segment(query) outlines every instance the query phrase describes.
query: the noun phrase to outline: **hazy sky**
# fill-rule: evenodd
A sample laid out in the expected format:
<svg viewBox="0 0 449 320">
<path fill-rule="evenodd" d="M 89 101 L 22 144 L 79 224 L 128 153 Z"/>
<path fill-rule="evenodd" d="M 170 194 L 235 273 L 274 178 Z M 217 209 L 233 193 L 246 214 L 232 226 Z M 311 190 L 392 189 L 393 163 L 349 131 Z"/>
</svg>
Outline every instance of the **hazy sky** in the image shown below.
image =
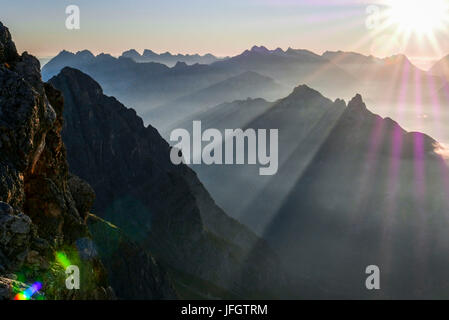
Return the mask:
<svg viewBox="0 0 449 320">
<path fill-rule="evenodd" d="M 437 59 L 449 52 L 449 41 L 446 33 L 435 32 L 437 47 L 426 38 L 412 35 L 406 43 L 394 37 L 394 27 L 381 32 L 366 27 L 366 23 L 369 18 L 368 6 L 382 0 L 187 0 L 94 0 L 38 0 L 0 0 L 0 20 L 9 27 L 20 51 L 26 50 L 40 57 L 53 56 L 63 49 L 74 51 L 88 49 L 95 53 L 104 52 L 119 55 L 122 51 L 132 48 L 141 51 L 146 48 L 159 52 L 186 53 L 212 53 L 220 56 L 237 54 L 254 45 L 264 45 L 270 48 L 304 48 L 320 53 L 326 50 L 351 50 L 381 56 L 403 52 L 420 65 L 425 65 L 427 60 Z M 81 13 L 81 30 L 67 30 L 65 26 L 65 7 L 71 4 L 79 5 Z"/>
</svg>

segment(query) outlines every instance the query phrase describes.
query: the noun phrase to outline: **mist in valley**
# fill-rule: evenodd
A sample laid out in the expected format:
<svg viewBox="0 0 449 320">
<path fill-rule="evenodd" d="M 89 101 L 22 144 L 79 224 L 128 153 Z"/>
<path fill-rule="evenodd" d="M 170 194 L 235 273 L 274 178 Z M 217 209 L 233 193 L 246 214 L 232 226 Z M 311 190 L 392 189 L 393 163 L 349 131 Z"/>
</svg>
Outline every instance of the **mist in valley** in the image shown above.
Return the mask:
<svg viewBox="0 0 449 320">
<path fill-rule="evenodd" d="M 444 88 L 446 80 L 418 69 L 404 56 L 379 59 L 351 53 L 327 52 L 321 56 L 306 50 L 269 50 L 264 47 L 254 47 L 237 56 L 205 64 L 188 65 L 182 62 L 169 66 L 152 62 L 139 62 L 127 57 L 115 58 L 102 55 L 96 57 L 87 53 L 62 54 L 43 68 L 44 78 L 53 75 L 63 64 L 70 64 L 95 78 L 104 88 L 105 93 L 113 95 L 135 109 L 147 125 L 153 125 L 172 146 L 177 142 L 169 140 L 173 130 L 183 128 L 192 134 L 193 121 L 201 121 L 202 130 L 217 129 L 225 137 L 225 129 L 279 130 L 278 170 L 274 176 L 260 176 L 260 166 L 246 164 L 221 165 L 190 164 L 219 207 L 267 241 L 279 255 L 290 283 L 286 289 L 290 297 L 321 298 L 373 297 L 364 288 L 364 267 L 375 262 L 384 270 L 388 285 L 378 294 L 378 298 L 448 297 L 447 276 L 448 257 L 439 253 L 449 250 L 448 221 L 449 170 L 444 161 L 446 156 L 445 145 L 449 145 L 449 130 L 444 125 L 448 121 L 447 101 Z M 213 143 L 221 148 L 227 143 L 224 139 Z M 246 148 L 245 159 L 255 155 Z"/>
</svg>

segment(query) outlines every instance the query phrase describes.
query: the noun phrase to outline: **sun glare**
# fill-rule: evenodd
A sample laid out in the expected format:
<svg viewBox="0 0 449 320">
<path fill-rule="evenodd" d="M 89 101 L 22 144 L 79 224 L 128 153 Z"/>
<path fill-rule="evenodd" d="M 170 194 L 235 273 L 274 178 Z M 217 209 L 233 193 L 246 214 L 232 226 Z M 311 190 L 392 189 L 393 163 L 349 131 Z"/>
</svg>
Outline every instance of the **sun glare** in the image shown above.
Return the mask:
<svg viewBox="0 0 449 320">
<path fill-rule="evenodd" d="M 390 10 L 388 15 L 391 24 L 396 25 L 401 31 L 405 32 L 428 33 L 444 28 L 449 19 L 449 0 L 390 0 L 389 3 Z"/>
</svg>

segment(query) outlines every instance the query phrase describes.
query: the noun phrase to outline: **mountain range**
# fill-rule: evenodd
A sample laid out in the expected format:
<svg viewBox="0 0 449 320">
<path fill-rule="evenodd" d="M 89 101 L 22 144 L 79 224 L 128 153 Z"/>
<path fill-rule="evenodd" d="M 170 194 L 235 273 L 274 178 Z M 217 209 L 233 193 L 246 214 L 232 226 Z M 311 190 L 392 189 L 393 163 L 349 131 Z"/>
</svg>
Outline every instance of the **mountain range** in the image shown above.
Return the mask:
<svg viewBox="0 0 449 320">
<path fill-rule="evenodd" d="M 153 124 L 158 130 L 165 131 L 171 129 L 171 124 L 198 111 L 192 108 L 192 95 L 202 94 L 200 109 L 208 109 L 222 103 L 227 103 L 247 98 L 263 98 L 273 101 L 281 98 L 301 83 L 314 88 L 333 99 L 337 98 L 350 99 L 355 92 L 360 92 L 376 113 L 400 121 L 403 126 L 410 130 L 423 131 L 445 143 L 449 143 L 449 135 L 437 129 L 439 119 L 449 119 L 449 115 L 444 110 L 443 105 L 448 104 L 444 89 L 446 81 L 442 76 L 420 70 L 405 55 L 398 55 L 382 59 L 351 52 L 329 51 L 319 55 L 307 50 L 289 48 L 270 50 L 262 46 L 255 46 L 238 55 L 208 64 L 188 65 L 180 61 L 172 67 L 157 63 L 138 63 L 127 57 L 116 58 L 105 54 L 95 56 L 86 50 L 74 54 L 63 51 L 43 67 L 42 73 L 45 80 L 49 79 L 66 66 L 74 67 L 88 74 L 99 82 L 107 94 L 115 96 L 129 106 L 133 107 L 143 118 L 146 124 Z M 263 95 L 251 77 L 247 77 L 243 85 L 239 76 L 248 72 L 273 79 L 273 89 L 263 89 L 270 94 Z M 235 90 L 225 90 L 217 96 L 212 89 L 209 98 L 207 92 L 216 85 L 232 81 L 236 81 L 235 86 L 241 85 L 247 88 L 246 97 L 236 94 Z M 174 116 L 178 118 L 172 121 L 163 120 Z M 439 108 L 434 108 L 435 104 L 439 104 Z M 277 90 L 280 85 L 282 90 Z"/>
<path fill-rule="evenodd" d="M 132 59 L 82 51 L 75 54 L 63 51 L 42 69 L 43 83 L 38 60 L 27 53 L 18 54 L 8 29 L 0 25 L 0 298 L 10 299 L 38 280 L 43 287 L 35 298 L 60 299 L 274 299 L 278 298 L 361 299 L 449 299 L 449 233 L 449 155 L 445 146 L 425 133 L 406 130 L 394 119 L 371 112 L 387 107 L 391 111 L 400 106 L 402 111 L 420 106 L 419 112 L 429 112 L 440 106 L 433 100 L 449 93 L 443 74 L 435 75 L 418 69 L 403 55 L 383 59 L 347 52 L 325 52 L 322 56 L 306 50 L 273 50 L 256 46 L 235 57 L 206 64 L 177 63 L 172 67 L 156 62 L 137 62 Z M 200 120 L 204 129 L 278 129 L 279 170 L 275 176 L 261 176 L 256 165 L 174 165 L 170 159 L 171 146 L 166 140 L 173 128 L 191 129 L 194 120 Z M 83 289 L 72 293 L 58 285 L 65 280 L 64 260 L 81 266 Z M 381 290 L 366 290 L 366 267 L 376 264 L 381 272 Z M 350 97 L 349 102 L 333 96 Z"/>
<path fill-rule="evenodd" d="M 178 54 L 174 55 L 169 52 L 158 54 L 151 50 L 147 49 L 143 51 L 142 55 L 138 53 L 135 49 L 131 49 L 122 53 L 121 57 L 131 58 L 136 62 L 142 63 L 143 62 L 155 62 L 159 63 L 164 64 L 171 67 L 177 64 L 175 63 L 181 62 L 185 63 L 189 65 L 196 64 L 210 64 L 217 61 L 222 60 L 227 58 L 218 58 L 211 54 L 207 54 L 203 55 L 195 54 L 192 55 L 188 54 Z"/>
</svg>

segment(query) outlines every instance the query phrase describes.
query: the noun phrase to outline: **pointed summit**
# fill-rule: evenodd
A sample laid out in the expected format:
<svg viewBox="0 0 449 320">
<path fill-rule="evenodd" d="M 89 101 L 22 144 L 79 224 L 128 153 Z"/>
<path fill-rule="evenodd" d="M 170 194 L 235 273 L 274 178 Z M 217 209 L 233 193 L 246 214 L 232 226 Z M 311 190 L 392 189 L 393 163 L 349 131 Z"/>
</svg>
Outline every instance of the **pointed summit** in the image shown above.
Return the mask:
<svg viewBox="0 0 449 320">
<path fill-rule="evenodd" d="M 148 49 L 145 49 L 142 55 L 142 57 L 153 57 L 158 55 L 153 51 Z"/>
<path fill-rule="evenodd" d="M 348 104 L 348 108 L 354 110 L 365 110 L 367 109 L 362 97 L 360 94 L 356 94 L 356 96 L 352 98 L 350 102 Z"/>
<path fill-rule="evenodd" d="M 174 69 L 183 69 L 188 67 L 188 65 L 184 62 L 178 61 L 174 67 Z"/>
<path fill-rule="evenodd" d="M 288 98 L 292 97 L 293 98 L 300 98 L 306 100 L 312 99 L 315 98 L 324 98 L 324 96 L 319 92 L 313 89 L 306 85 L 299 85 L 301 86 L 297 86 L 289 96 Z"/>
<path fill-rule="evenodd" d="M 283 49 L 279 47 L 273 51 L 273 53 L 280 54 L 284 54 L 285 53 Z"/>
<path fill-rule="evenodd" d="M 70 67 L 66 67 L 61 70 L 60 74 L 52 78 L 49 82 L 56 82 L 62 79 L 69 79 L 70 84 L 75 88 L 76 87 L 78 91 L 83 93 L 90 97 L 94 97 L 103 94 L 103 91 L 100 85 L 93 79 L 77 69 L 75 69 Z"/>
<path fill-rule="evenodd" d="M 251 48 L 251 52 L 255 53 L 268 54 L 270 53 L 270 49 L 269 51 L 265 46 L 254 46 Z"/>
</svg>

